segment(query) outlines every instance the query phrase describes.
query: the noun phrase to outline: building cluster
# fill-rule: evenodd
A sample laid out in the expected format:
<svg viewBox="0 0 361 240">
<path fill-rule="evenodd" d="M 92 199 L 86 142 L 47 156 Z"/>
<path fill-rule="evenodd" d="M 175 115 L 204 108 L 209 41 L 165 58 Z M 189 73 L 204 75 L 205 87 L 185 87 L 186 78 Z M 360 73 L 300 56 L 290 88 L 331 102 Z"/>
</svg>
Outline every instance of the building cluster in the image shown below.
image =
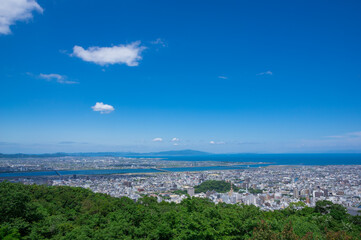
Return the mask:
<svg viewBox="0 0 361 240">
<path fill-rule="evenodd" d="M 218 170 L 195 172 L 162 172 L 141 174 L 87 175 L 46 176 L 38 177 L 34 176 L 13 178 L 7 180 L 29 184 L 45 184 L 57 186 L 69 186 L 86 188 L 98 193 L 104 193 L 116 197 L 129 197 L 135 201 L 144 196 L 154 196 L 160 201 L 164 201 L 180 203 L 184 199 L 191 196 L 209 199 L 215 203 L 224 203 L 235 204 L 240 203 L 249 205 L 253 204 L 264 210 L 273 210 L 286 208 L 291 204 L 301 201 L 310 206 L 314 206 L 318 200 L 328 200 L 342 205 L 355 212 L 361 209 L 361 165 L 338 165 L 316 166 L 278 166 L 272 166 L 231 170 Z M 219 193 L 212 189 L 198 194 L 195 190 L 196 186 L 207 180 L 217 180 L 229 182 L 230 186 L 235 185 L 229 192 Z M 150 164 L 159 164 L 154 159 Z M 142 164 L 142 160 L 137 163 Z"/>
<path fill-rule="evenodd" d="M 314 206 L 318 200 L 329 200 L 355 210 L 359 209 L 361 202 L 361 165 L 334 166 L 274 166 L 233 170 L 193 172 L 173 172 L 142 175 L 119 175 L 97 176 L 74 176 L 48 181 L 52 185 L 62 185 L 87 188 L 95 192 L 105 193 L 115 197 L 125 196 L 135 200 L 147 195 L 157 197 L 159 201 L 165 201 L 178 203 L 188 196 L 207 198 L 216 203 L 224 202 L 232 204 L 241 203 L 249 205 L 253 204 L 264 210 L 273 210 L 285 208 L 291 204 L 301 201 L 310 206 Z M 236 191 L 232 188 L 228 193 L 219 193 L 211 189 L 207 192 L 195 193 L 194 187 L 208 180 L 222 180 L 233 184 L 240 190 Z"/>
<path fill-rule="evenodd" d="M 149 168 L 166 168 L 189 167 L 216 166 L 222 165 L 223 166 L 227 166 L 239 164 L 248 164 L 250 163 L 238 162 L 200 161 L 185 161 L 162 159 L 164 158 L 121 157 L 105 156 L 99 157 L 68 156 L 64 157 L 48 157 L 50 158 L 42 157 L 14 158 L 0 158 L 0 173 L 37 171 L 66 170 L 89 170 L 112 169 L 126 169 Z"/>
</svg>

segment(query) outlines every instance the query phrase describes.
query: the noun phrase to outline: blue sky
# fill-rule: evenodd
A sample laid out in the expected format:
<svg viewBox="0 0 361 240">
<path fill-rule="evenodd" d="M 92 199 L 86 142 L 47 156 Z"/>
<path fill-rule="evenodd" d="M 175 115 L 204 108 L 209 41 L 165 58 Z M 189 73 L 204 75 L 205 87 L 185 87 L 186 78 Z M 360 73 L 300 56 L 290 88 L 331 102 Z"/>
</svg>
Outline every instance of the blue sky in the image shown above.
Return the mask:
<svg viewBox="0 0 361 240">
<path fill-rule="evenodd" d="M 134 151 L 143 152 L 164 150 L 193 149 L 215 152 L 255 152 L 259 153 L 288 152 L 361 152 L 361 1 L 351 1 L 133 1 L 5 0 L 0 10 L 0 152 L 9 153 L 77 152 L 82 151 Z"/>
</svg>

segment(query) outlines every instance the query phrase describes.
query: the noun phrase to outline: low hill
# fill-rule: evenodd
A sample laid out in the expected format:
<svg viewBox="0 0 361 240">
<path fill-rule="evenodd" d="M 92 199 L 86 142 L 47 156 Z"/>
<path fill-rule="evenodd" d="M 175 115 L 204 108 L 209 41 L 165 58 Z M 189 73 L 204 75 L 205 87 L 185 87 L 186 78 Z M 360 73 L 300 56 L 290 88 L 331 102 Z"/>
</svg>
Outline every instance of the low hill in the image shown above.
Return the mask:
<svg viewBox="0 0 361 240">
<path fill-rule="evenodd" d="M 197 193 L 211 191 L 213 190 L 219 193 L 222 193 L 229 192 L 231 188 L 231 183 L 224 181 L 213 180 L 209 180 L 205 181 L 196 187 L 195 185 L 195 192 Z M 238 191 L 239 190 L 233 183 L 232 186 L 234 191 Z"/>
</svg>

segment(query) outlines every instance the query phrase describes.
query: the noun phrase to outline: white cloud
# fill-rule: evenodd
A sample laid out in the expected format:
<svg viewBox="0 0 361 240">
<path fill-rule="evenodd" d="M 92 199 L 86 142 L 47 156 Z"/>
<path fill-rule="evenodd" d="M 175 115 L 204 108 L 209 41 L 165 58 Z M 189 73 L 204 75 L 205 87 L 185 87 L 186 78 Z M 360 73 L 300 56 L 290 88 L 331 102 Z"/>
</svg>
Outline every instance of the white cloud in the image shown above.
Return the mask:
<svg viewBox="0 0 361 240">
<path fill-rule="evenodd" d="M 45 74 L 41 73 L 40 75 L 39 73 L 39 77 L 43 79 L 45 79 L 49 81 L 55 80 L 57 82 L 63 84 L 76 84 L 79 82 L 67 80 L 67 77 L 63 75 L 57 74 Z"/>
<path fill-rule="evenodd" d="M 267 72 L 263 72 L 256 74 L 259 75 L 273 75 L 273 72 L 269 71 L 265 71 Z"/>
<path fill-rule="evenodd" d="M 11 33 L 10 26 L 15 24 L 15 22 L 20 21 L 24 21 L 32 18 L 33 17 L 32 13 L 33 11 L 37 11 L 41 13 L 43 12 L 43 10 L 39 4 L 34 0 L 1 0 L 0 5 L 0 34 L 9 34 Z"/>
<path fill-rule="evenodd" d="M 105 104 L 102 102 L 97 102 L 94 106 L 90 107 L 94 110 L 92 111 L 97 111 L 103 114 L 105 113 L 106 114 L 110 113 L 115 110 L 113 106 L 106 104 Z"/>
<path fill-rule="evenodd" d="M 175 137 L 170 140 L 173 142 L 179 142 L 180 140 L 181 139 Z"/>
<path fill-rule="evenodd" d="M 151 141 L 156 142 L 162 142 L 163 140 L 163 139 L 158 137 L 156 138 L 155 138 Z"/>
<path fill-rule="evenodd" d="M 179 144 L 178 143 L 174 143 L 173 146 L 178 146 Z"/>
<path fill-rule="evenodd" d="M 218 78 L 223 79 L 228 79 L 228 77 L 224 76 L 218 76 Z"/>
<path fill-rule="evenodd" d="M 218 145 L 225 144 L 225 142 L 221 141 L 217 142 L 213 141 L 210 141 L 209 143 L 214 145 L 214 144 Z"/>
<path fill-rule="evenodd" d="M 210 141 L 210 144 L 215 144 L 215 141 Z"/>
<path fill-rule="evenodd" d="M 138 41 L 125 45 L 121 45 L 110 47 L 89 47 L 87 50 L 80 46 L 74 46 L 72 55 L 80 58 L 85 61 L 95 63 L 99 65 L 118 64 L 125 64 L 128 66 L 138 66 L 139 62 L 142 58 L 141 54 L 145 47 L 140 45 L 140 41 Z"/>
</svg>

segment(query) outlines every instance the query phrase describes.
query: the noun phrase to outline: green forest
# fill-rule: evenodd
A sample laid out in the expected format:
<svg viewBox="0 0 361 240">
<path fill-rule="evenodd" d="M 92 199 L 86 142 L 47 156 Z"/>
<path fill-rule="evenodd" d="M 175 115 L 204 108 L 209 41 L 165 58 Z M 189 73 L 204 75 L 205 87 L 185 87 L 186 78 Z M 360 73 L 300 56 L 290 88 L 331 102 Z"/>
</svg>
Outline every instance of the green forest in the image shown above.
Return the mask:
<svg viewBox="0 0 361 240">
<path fill-rule="evenodd" d="M 254 206 L 224 204 L 220 203 L 216 205 L 207 199 L 195 198 L 187 198 L 179 204 L 164 202 L 157 203 L 156 198 L 144 197 L 136 202 L 126 197 L 120 198 L 111 197 L 105 194 L 94 193 L 86 189 L 70 187 L 52 187 L 41 185 L 25 185 L 24 184 L 5 182 L 0 182 L 0 239 L 8 240 L 19 239 L 67 239 L 72 240 L 97 239 L 101 240 L 120 239 L 262 239 L 306 240 L 311 239 L 326 239 L 330 240 L 343 239 L 361 239 L 361 217 L 348 215 L 344 207 L 327 201 L 319 201 L 315 208 L 305 207 L 301 208 L 296 204 L 284 210 L 265 212 Z"/>
<path fill-rule="evenodd" d="M 224 193 L 230 191 L 231 187 L 231 183 L 225 181 L 213 180 L 209 180 L 202 182 L 200 185 L 196 186 L 195 187 L 195 192 L 198 193 L 210 191 L 214 190 L 215 191 L 219 193 Z M 233 183 L 232 186 L 234 191 L 238 191 L 239 189 Z"/>
</svg>

